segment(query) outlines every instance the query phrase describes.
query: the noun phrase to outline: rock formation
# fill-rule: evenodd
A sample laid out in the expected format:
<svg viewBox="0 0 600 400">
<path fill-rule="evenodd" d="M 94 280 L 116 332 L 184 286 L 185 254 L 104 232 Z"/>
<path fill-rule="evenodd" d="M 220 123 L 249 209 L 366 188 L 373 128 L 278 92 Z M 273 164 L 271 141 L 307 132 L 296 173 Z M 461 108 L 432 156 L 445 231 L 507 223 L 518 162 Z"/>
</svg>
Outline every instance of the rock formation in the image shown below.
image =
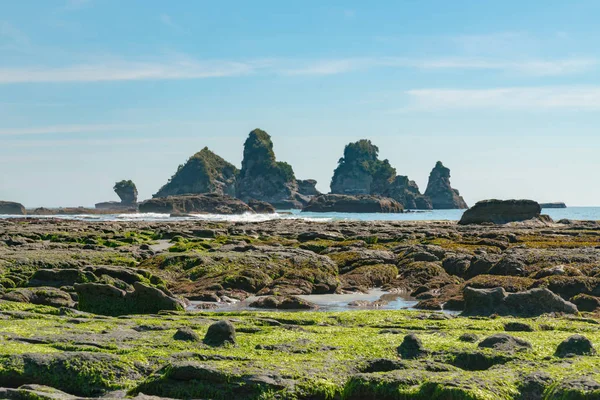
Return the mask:
<svg viewBox="0 0 600 400">
<path fill-rule="evenodd" d="M 378 155 L 379 149 L 368 140 L 363 139 L 357 142 L 346 145 L 343 156 L 338 162 L 338 166 L 334 172 L 331 184 L 331 192 L 335 194 L 356 195 L 373 195 L 389 197 L 399 202 L 406 208 L 431 209 L 431 203 L 420 193 L 417 184 L 404 176 L 396 176 L 396 171 L 390 164 L 388 160 L 379 160 Z"/>
<path fill-rule="evenodd" d="M 538 288 L 515 293 L 508 293 L 501 287 L 489 289 L 478 289 L 466 287 L 463 292 L 464 299 L 465 301 L 463 315 L 471 316 L 478 315 L 488 316 L 492 314 L 517 316 L 522 317 L 529 317 L 538 316 L 547 313 L 557 312 L 570 314 L 574 314 L 578 312 L 577 307 L 546 288 Z"/>
<path fill-rule="evenodd" d="M 132 180 L 123 180 L 122 181 L 116 182 L 113 189 L 122 201 L 118 202 L 114 201 L 96 203 L 94 208 L 101 210 L 116 210 L 135 209 L 137 206 L 137 200 L 138 192 L 136 186 Z"/>
<path fill-rule="evenodd" d="M 187 194 L 217 193 L 222 195 L 235 196 L 236 181 L 239 170 L 232 164 L 228 162 L 205 147 L 204 149 L 190 157 L 186 163 L 179 166 L 176 172 L 170 179 L 153 197 L 162 197 Z"/>
<path fill-rule="evenodd" d="M 227 214 L 242 214 L 248 212 L 252 213 L 253 211 L 247 204 L 237 199 L 228 196 L 224 196 L 213 193 L 208 194 L 172 196 L 147 200 L 139 204 L 139 211 L 143 213 L 204 213 Z"/>
<path fill-rule="evenodd" d="M 511 222 L 522 221 L 539 218 L 541 213 L 541 207 L 537 202 L 530 200 L 486 200 L 479 202 L 474 206 L 466 211 L 459 222 L 460 225 L 489 223 L 498 224 L 505 224 Z"/>
<path fill-rule="evenodd" d="M 365 195 L 352 195 L 329 194 L 314 197 L 307 206 L 303 207 L 303 212 L 335 212 L 358 213 L 402 213 L 403 209 L 402 205 L 394 199 Z"/>
<path fill-rule="evenodd" d="M 138 191 L 133 181 L 129 180 L 123 180 L 116 183 L 113 188 L 115 192 L 119 197 L 123 205 L 135 205 L 137 202 Z"/>
<path fill-rule="evenodd" d="M 450 170 L 443 165 L 441 161 L 438 161 L 430 174 L 427 188 L 424 195 L 429 198 L 434 209 L 465 209 L 469 207 L 461 196 L 458 190 L 452 188 L 450 182 Z"/>
<path fill-rule="evenodd" d="M 23 205 L 19 203 L 15 202 L 5 201 L 0 201 L 0 214 L 11 215 L 25 215 L 26 211 Z"/>
<path fill-rule="evenodd" d="M 276 161 L 271 138 L 266 132 L 256 128 L 249 135 L 244 145 L 242 168 L 237 181 L 237 197 L 246 202 L 252 199 L 268 202 L 277 208 L 300 208 L 309 200 L 298 192 L 298 187 L 292 167 L 288 163 Z"/>
<path fill-rule="evenodd" d="M 297 180 L 298 190 L 299 193 L 304 196 L 317 196 L 323 194 L 317 190 L 316 187 L 317 181 L 313 179 L 308 179 L 306 180 Z"/>
</svg>

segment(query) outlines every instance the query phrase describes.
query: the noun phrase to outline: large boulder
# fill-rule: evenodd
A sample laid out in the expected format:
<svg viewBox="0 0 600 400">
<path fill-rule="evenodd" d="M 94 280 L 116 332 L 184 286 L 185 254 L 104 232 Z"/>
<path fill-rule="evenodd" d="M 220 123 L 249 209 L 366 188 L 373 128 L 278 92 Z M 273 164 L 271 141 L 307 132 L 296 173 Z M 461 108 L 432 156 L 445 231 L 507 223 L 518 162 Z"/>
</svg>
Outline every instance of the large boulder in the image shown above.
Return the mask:
<svg viewBox="0 0 600 400">
<path fill-rule="evenodd" d="M 450 182 L 450 169 L 444 166 L 441 161 L 438 161 L 430 174 L 427 188 L 424 195 L 430 199 L 434 209 L 464 209 L 469 208 L 460 194 L 458 190 L 452 188 Z"/>
<path fill-rule="evenodd" d="M 532 219 L 539 218 L 541 213 L 541 207 L 537 202 L 530 200 L 487 200 L 479 202 L 474 206 L 466 211 L 459 222 L 460 225 L 489 223 L 498 224 L 505 224 L 511 222 L 524 221 Z"/>
<path fill-rule="evenodd" d="M 318 196 L 313 198 L 308 205 L 303 208 L 302 212 L 334 212 L 357 213 L 403 213 L 403 206 L 394 199 L 365 195 L 357 195 L 353 196 L 349 195 L 329 194 Z"/>
<path fill-rule="evenodd" d="M 204 149 L 190 157 L 185 164 L 179 166 L 176 172 L 169 180 L 153 197 L 163 197 L 188 194 L 216 193 L 222 195 L 226 195 L 234 197 L 236 193 L 236 182 L 239 171 L 234 165 L 228 162 L 205 147 Z"/>
<path fill-rule="evenodd" d="M 464 310 L 462 315 L 471 316 L 487 316 L 492 314 L 518 316 L 519 317 L 532 317 L 554 312 L 570 314 L 574 314 L 578 312 L 577 307 L 573 304 L 566 301 L 546 288 L 540 288 L 514 293 L 508 293 L 501 287 L 489 289 L 477 289 L 466 286 L 463 291 L 464 303 Z"/>
<path fill-rule="evenodd" d="M 404 208 L 415 209 L 431 209 L 431 204 L 419 191 L 418 187 L 414 181 L 410 181 L 406 176 L 397 176 L 396 171 L 390 164 L 388 160 L 378 160 L 379 149 L 368 140 L 363 139 L 345 146 L 343 157 L 338 162 L 338 167 L 335 169 L 331 184 L 331 193 L 335 194 L 356 195 L 372 195 L 390 197 L 402 204 Z"/>
<path fill-rule="evenodd" d="M 297 180 L 298 190 L 299 193 L 304 196 L 316 196 L 321 195 L 321 191 L 320 193 L 316 188 L 317 181 L 313 179 L 308 179 L 304 180 Z"/>
<path fill-rule="evenodd" d="M 201 213 L 224 214 L 243 214 L 248 212 L 252 213 L 253 211 L 247 204 L 240 200 L 227 196 L 220 195 L 213 193 L 208 194 L 171 196 L 160 198 L 154 198 L 143 202 L 139 204 L 139 211 L 143 213 Z"/>
<path fill-rule="evenodd" d="M 11 215 L 25 215 L 26 211 L 23 205 L 19 203 L 15 202 L 5 201 L 0 201 L 0 214 Z"/>
<path fill-rule="evenodd" d="M 116 316 L 130 314 L 142 314 L 157 313 L 162 310 L 179 311 L 184 309 L 183 303 L 178 299 L 168 295 L 162 290 L 144 283 L 134 281 L 133 286 L 134 290 L 129 292 L 120 289 L 108 284 L 92 283 L 77 284 L 74 286 L 79 298 L 79 310 L 104 315 L 109 315 Z"/>
<path fill-rule="evenodd" d="M 249 135 L 244 145 L 242 168 L 237 181 L 236 194 L 239 199 L 246 201 L 253 199 L 267 202 L 278 208 L 301 208 L 308 200 L 298 192 L 298 185 L 292 167 L 288 163 L 276 161 L 271 138 L 266 132 L 256 128 Z"/>
</svg>

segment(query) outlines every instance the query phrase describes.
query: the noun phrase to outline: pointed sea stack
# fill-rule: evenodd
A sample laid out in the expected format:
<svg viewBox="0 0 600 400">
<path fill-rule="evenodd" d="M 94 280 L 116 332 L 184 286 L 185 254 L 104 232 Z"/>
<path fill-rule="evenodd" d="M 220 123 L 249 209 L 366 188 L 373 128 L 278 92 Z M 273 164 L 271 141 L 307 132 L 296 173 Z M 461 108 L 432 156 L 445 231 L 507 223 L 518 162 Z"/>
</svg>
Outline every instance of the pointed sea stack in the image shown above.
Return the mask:
<svg viewBox="0 0 600 400">
<path fill-rule="evenodd" d="M 291 165 L 285 162 L 276 161 L 271 138 L 266 132 L 256 128 L 249 135 L 244 145 L 242 168 L 237 183 L 237 197 L 243 201 L 258 200 L 267 202 L 278 208 L 301 208 L 304 204 L 308 203 L 308 199 L 298 193 L 298 185 Z"/>
<path fill-rule="evenodd" d="M 469 208 L 460 194 L 458 190 L 452 188 L 450 182 L 450 170 L 443 165 L 441 161 L 438 161 L 430 174 L 427 188 L 424 195 L 429 198 L 434 209 L 464 209 Z"/>
<path fill-rule="evenodd" d="M 232 164 L 228 162 L 205 147 L 204 149 L 190 157 L 184 165 L 180 165 L 173 177 L 152 197 L 157 198 L 188 194 L 193 194 L 216 193 L 222 195 L 235 196 L 235 189 L 237 177 L 239 170 Z"/>
</svg>

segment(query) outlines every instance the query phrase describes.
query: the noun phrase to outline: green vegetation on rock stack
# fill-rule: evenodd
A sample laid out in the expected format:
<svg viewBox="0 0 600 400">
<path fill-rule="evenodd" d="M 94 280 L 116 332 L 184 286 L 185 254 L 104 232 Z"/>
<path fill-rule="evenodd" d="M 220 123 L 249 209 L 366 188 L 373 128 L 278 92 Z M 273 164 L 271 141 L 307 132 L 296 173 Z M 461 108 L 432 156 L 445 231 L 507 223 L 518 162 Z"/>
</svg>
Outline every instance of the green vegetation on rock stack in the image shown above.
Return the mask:
<svg viewBox="0 0 600 400">
<path fill-rule="evenodd" d="M 270 135 L 259 129 L 254 129 L 249 135 L 245 142 L 241 172 L 237 184 L 237 197 L 246 202 L 252 199 L 265 201 L 276 206 L 288 206 L 292 205 L 299 207 L 297 196 L 297 184 L 293 169 L 288 163 L 276 161 L 273 145 Z"/>
<path fill-rule="evenodd" d="M 343 157 L 338 162 L 338 166 L 334 172 L 331 184 L 331 193 L 353 195 L 363 194 L 389 197 L 399 202 L 407 209 L 430 209 L 432 204 L 420 193 L 418 187 L 414 181 L 409 181 L 406 176 L 396 176 L 396 171 L 387 160 L 378 160 L 379 149 L 369 140 L 363 139 L 345 146 Z"/>
<path fill-rule="evenodd" d="M 228 162 L 205 147 L 205 148 L 188 159 L 186 163 L 179 166 L 176 172 L 170 179 L 153 197 L 163 197 L 175 195 L 190 194 L 217 193 L 224 195 L 235 196 L 235 191 L 236 179 L 239 172 L 237 168 L 232 164 Z"/>
</svg>

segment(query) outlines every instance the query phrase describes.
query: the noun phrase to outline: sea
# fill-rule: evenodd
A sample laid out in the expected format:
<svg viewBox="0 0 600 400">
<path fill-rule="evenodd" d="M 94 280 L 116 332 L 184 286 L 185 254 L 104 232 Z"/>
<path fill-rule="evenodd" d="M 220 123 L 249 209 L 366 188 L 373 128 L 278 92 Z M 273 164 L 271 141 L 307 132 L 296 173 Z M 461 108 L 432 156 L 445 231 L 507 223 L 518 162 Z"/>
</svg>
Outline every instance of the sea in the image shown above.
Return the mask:
<svg viewBox="0 0 600 400">
<path fill-rule="evenodd" d="M 167 214 L 148 213 L 126 214 L 108 214 L 96 215 L 90 214 L 72 215 L 30 216 L 25 218 L 45 218 L 71 220 L 104 221 L 191 221 L 195 220 L 216 221 L 247 222 L 258 222 L 283 219 L 292 220 L 303 220 L 319 222 L 340 221 L 433 221 L 441 220 L 458 221 L 465 210 L 447 210 L 413 211 L 395 214 L 372 213 L 324 213 L 302 212 L 298 210 L 279 210 L 274 214 L 249 214 L 235 215 L 201 214 L 183 217 L 172 217 Z M 547 214 L 556 221 L 563 219 L 600 221 L 600 207 L 568 207 L 570 208 L 558 209 L 550 208 L 541 210 L 543 214 Z M 24 218 L 23 216 L 0 215 L 0 219 L 7 218 Z"/>
</svg>

